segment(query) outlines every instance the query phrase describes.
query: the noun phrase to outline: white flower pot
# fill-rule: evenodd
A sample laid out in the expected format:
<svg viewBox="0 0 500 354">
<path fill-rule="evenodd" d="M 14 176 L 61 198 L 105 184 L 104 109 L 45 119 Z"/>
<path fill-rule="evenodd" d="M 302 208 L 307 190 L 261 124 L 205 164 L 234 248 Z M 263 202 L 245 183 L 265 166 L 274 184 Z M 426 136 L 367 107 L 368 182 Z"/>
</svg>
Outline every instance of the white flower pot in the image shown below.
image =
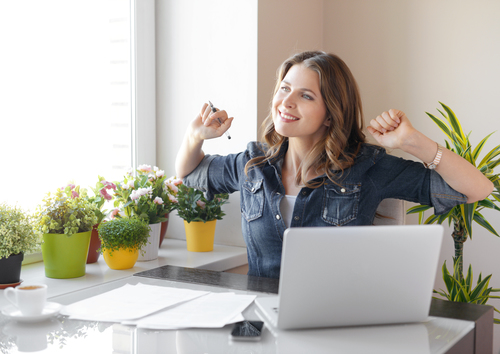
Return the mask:
<svg viewBox="0 0 500 354">
<path fill-rule="evenodd" d="M 143 250 L 139 252 L 139 256 L 138 261 L 149 261 L 154 260 L 158 258 L 159 242 L 160 237 L 161 223 L 154 224 L 149 224 L 150 230 L 151 228 L 150 234 L 148 240 L 148 244 L 141 249 Z M 142 255 L 142 251 L 145 251 L 144 255 Z"/>
</svg>

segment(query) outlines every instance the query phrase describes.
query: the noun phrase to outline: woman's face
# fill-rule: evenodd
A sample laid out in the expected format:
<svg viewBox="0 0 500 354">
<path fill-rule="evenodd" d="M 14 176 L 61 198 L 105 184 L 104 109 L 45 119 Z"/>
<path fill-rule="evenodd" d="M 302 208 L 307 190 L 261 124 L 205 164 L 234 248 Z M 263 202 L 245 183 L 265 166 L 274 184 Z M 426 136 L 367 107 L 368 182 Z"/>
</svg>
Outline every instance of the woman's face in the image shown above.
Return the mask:
<svg viewBox="0 0 500 354">
<path fill-rule="evenodd" d="M 319 75 L 314 71 L 306 67 L 302 64 L 296 64 L 289 69 L 273 99 L 272 109 L 272 113 L 275 130 L 282 135 L 291 138 L 301 138 L 312 139 L 312 143 L 318 141 L 323 135 L 328 126 L 328 122 L 326 118 L 327 109 L 321 94 L 320 88 Z"/>
</svg>

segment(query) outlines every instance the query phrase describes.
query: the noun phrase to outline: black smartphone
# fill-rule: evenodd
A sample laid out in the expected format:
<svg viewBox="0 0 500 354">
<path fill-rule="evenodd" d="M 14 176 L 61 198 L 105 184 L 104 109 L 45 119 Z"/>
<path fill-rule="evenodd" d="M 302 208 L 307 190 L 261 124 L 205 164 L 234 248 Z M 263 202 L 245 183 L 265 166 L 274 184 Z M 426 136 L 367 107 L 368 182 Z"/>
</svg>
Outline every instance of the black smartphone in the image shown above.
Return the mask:
<svg viewBox="0 0 500 354">
<path fill-rule="evenodd" d="M 231 332 L 230 339 L 238 341 L 258 341 L 260 340 L 263 327 L 264 323 L 261 321 L 249 321 L 245 320 L 240 322 L 235 323 Z"/>
</svg>

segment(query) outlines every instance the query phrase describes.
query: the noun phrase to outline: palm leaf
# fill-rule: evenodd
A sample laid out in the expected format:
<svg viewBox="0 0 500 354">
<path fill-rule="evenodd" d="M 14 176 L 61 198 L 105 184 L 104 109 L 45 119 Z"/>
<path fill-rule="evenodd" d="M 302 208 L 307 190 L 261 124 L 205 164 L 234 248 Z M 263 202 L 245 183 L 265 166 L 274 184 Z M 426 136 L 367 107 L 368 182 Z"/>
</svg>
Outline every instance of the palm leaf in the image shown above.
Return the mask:
<svg viewBox="0 0 500 354">
<path fill-rule="evenodd" d="M 484 158 L 483 158 L 478 166 L 479 167 L 480 167 L 488 163 L 500 154 L 500 145 L 498 145 L 486 154 Z"/>
<path fill-rule="evenodd" d="M 439 216 L 437 215 L 431 215 L 430 217 L 426 219 L 424 223 L 427 224 L 431 224 L 436 222 L 439 218 Z"/>
<path fill-rule="evenodd" d="M 476 212 L 474 215 L 474 221 L 489 231 L 493 234 L 499 237 L 500 237 L 500 236 L 491 225 L 480 213 L 476 211 Z"/>
<path fill-rule="evenodd" d="M 439 102 L 444 109 L 446 111 L 448 115 L 447 117 L 453 130 L 457 133 L 461 140 L 464 140 L 465 136 L 460 123 L 455 114 L 449 107 L 441 102 Z"/>
<path fill-rule="evenodd" d="M 474 214 L 477 207 L 477 202 L 474 203 L 462 204 L 460 206 L 461 215 L 463 219 L 464 225 L 467 233 L 470 237 L 472 240 L 472 223 Z"/>
<path fill-rule="evenodd" d="M 477 285 L 473 291 L 470 296 L 470 298 L 476 298 L 481 294 L 482 294 L 487 287 L 490 279 L 492 275 L 491 274 L 486 277 Z"/>
<path fill-rule="evenodd" d="M 478 207 L 493 209 L 497 211 L 500 211 L 500 207 L 499 207 L 490 200 L 490 199 L 487 198 L 480 201 L 478 201 Z"/>
<path fill-rule="evenodd" d="M 438 118 L 431 114 L 427 112 L 426 113 L 438 126 L 448 137 L 448 138 L 453 139 L 452 136 L 452 134 L 448 126 L 442 119 Z"/>
<path fill-rule="evenodd" d="M 411 214 L 425 211 L 433 207 L 429 206 L 430 205 L 417 205 L 413 207 L 412 207 L 407 210 L 406 214 Z"/>
<path fill-rule="evenodd" d="M 477 159 L 484 146 L 486 142 L 493 133 L 494 135 L 494 132 L 491 133 L 481 140 L 481 141 L 476 147 L 473 152 L 473 154 L 474 160 L 478 160 Z"/>
</svg>

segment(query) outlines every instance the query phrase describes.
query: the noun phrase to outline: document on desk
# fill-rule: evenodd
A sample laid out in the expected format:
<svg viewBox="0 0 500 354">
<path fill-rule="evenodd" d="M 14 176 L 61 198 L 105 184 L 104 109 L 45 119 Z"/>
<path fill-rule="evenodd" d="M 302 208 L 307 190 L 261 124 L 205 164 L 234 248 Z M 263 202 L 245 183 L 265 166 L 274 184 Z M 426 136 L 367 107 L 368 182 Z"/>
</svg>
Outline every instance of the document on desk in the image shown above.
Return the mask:
<svg viewBox="0 0 500 354">
<path fill-rule="evenodd" d="M 139 283 L 136 285 L 127 284 L 122 287 L 86 299 L 66 306 L 61 310 L 61 314 L 68 316 L 72 319 L 86 320 L 91 321 L 116 322 L 137 319 L 178 304 L 209 294 L 209 292 L 149 285 Z"/>
<path fill-rule="evenodd" d="M 254 300 L 257 297 L 253 295 L 239 295 L 232 293 L 210 293 L 206 295 L 178 305 L 134 321 L 123 321 L 122 324 L 129 325 L 135 325 L 139 328 L 158 329 L 206 328 L 220 328 L 226 325 L 243 319 L 241 314 Z"/>
</svg>

